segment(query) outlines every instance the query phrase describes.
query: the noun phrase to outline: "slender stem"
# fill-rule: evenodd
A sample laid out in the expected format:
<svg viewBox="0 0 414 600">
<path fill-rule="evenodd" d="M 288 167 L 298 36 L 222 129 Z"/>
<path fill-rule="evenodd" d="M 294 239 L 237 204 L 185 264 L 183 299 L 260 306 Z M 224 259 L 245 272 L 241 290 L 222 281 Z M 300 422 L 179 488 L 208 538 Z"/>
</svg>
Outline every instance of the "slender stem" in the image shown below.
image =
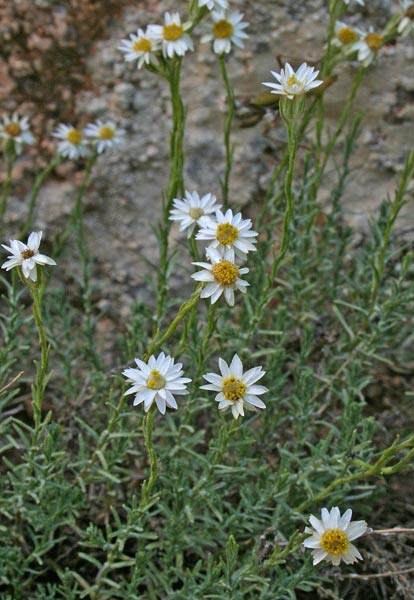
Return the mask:
<svg viewBox="0 0 414 600">
<path fill-rule="evenodd" d="M 23 227 L 20 234 L 21 239 L 27 235 L 32 225 L 33 215 L 39 193 L 42 185 L 44 181 L 47 177 L 53 170 L 61 161 L 60 155 L 57 155 L 36 177 L 30 200 L 27 218 Z"/>
<path fill-rule="evenodd" d="M 229 441 L 238 429 L 239 425 L 238 420 L 233 418 L 230 427 L 225 422 L 222 426 L 219 433 L 218 446 L 209 450 L 209 465 L 207 473 L 204 477 L 201 478 L 191 491 L 191 496 L 196 499 L 200 490 L 207 487 L 211 481 L 217 466 L 222 459 L 227 449 Z"/>
<path fill-rule="evenodd" d="M 170 141 L 170 159 L 171 163 L 169 180 L 166 200 L 164 201 L 162 221 L 159 228 L 160 248 L 160 266 L 158 276 L 158 288 L 159 292 L 156 313 L 156 325 L 158 328 L 163 315 L 168 288 L 167 276 L 169 261 L 168 255 L 169 245 L 168 239 L 171 226 L 169 215 L 174 200 L 178 195 L 182 196 L 184 192 L 183 170 L 184 166 L 183 141 L 185 124 L 185 111 L 180 92 L 180 81 L 182 58 L 177 58 L 169 64 L 168 71 L 166 76 L 169 82 L 172 110 L 172 127 Z"/>
<path fill-rule="evenodd" d="M 200 295 L 203 285 L 204 284 L 199 284 L 188 300 L 182 304 L 177 314 L 162 337 L 158 339 L 158 330 L 155 334 L 153 340 L 148 349 L 146 356 L 148 358 L 155 352 L 168 340 L 184 317 L 197 305 L 200 299 Z"/>
<path fill-rule="evenodd" d="M 231 132 L 235 109 L 235 102 L 234 93 L 229 81 L 224 54 L 219 54 L 219 62 L 223 81 L 225 85 L 227 97 L 227 107 L 228 105 L 227 115 L 224 126 L 225 163 L 226 163 L 224 178 L 221 184 L 224 210 L 228 207 L 229 201 L 229 181 L 232 167 L 233 151 L 231 144 Z"/>
<path fill-rule="evenodd" d="M 265 280 L 263 293 L 250 320 L 244 343 L 245 353 L 250 346 L 251 339 L 263 314 L 264 310 L 270 299 L 273 284 L 288 250 L 290 234 L 289 232 L 294 213 L 294 200 L 293 185 L 294 169 L 298 138 L 296 124 L 296 119 L 285 118 L 288 136 L 288 165 L 285 176 L 284 183 L 284 192 L 286 203 L 282 226 L 282 233 L 278 256 L 273 262 L 271 272 Z M 287 111 L 292 108 L 287 105 Z"/>
<path fill-rule="evenodd" d="M 280 245 L 279 254 L 272 267 L 271 276 L 271 284 L 278 272 L 280 266 L 288 250 L 289 238 L 289 229 L 293 218 L 294 208 L 293 182 L 295 161 L 297 146 L 297 142 L 296 125 L 294 120 L 287 120 L 286 124 L 288 136 L 288 151 L 289 155 L 288 166 L 285 176 L 284 185 L 284 190 L 286 201 L 286 207 L 283 220 L 282 229 L 282 235 Z"/>
<path fill-rule="evenodd" d="M 38 282 L 37 284 L 27 284 L 33 296 L 33 314 L 38 332 L 39 341 L 41 352 L 41 357 L 40 364 L 36 363 L 37 369 L 33 393 L 33 407 L 35 426 L 35 431 L 38 432 L 41 424 L 41 414 L 45 390 L 48 367 L 48 358 L 49 350 L 48 346 L 42 318 L 41 304 L 42 292 Z"/>
<path fill-rule="evenodd" d="M 148 360 L 149 356 L 157 351 L 169 338 L 174 332 L 180 322 L 184 319 L 186 315 L 196 307 L 200 299 L 200 295 L 203 285 L 200 283 L 187 301 L 183 303 L 178 311 L 177 315 L 170 325 L 165 333 L 162 337 L 158 338 L 158 332 L 156 332 L 145 356 L 145 360 Z M 119 417 L 125 406 L 127 396 L 122 393 L 119 403 L 114 409 L 107 426 L 101 435 L 91 459 L 93 465 L 96 461 L 100 452 L 106 445 L 119 420 Z M 86 467 L 80 472 L 80 479 L 84 479 L 89 472 L 90 468 Z"/>
<path fill-rule="evenodd" d="M 189 241 L 190 249 L 193 260 L 196 262 L 200 261 L 200 257 L 194 233 L 190 235 Z"/>
<path fill-rule="evenodd" d="M 150 465 L 150 475 L 148 479 L 143 482 L 141 498 L 139 505 L 139 509 L 143 509 L 147 505 L 151 498 L 152 489 L 156 481 L 158 473 L 157 457 L 153 445 L 153 426 L 156 409 L 154 404 L 144 418 L 143 427 L 145 443 L 148 453 Z"/>
<path fill-rule="evenodd" d="M 12 179 L 12 169 L 15 157 L 14 143 L 7 142 L 4 149 L 6 166 L 6 177 L 4 183 L 3 182 L 2 194 L 0 202 L 0 227 L 2 227 L 4 215 L 6 210 L 8 197 Z"/>
<path fill-rule="evenodd" d="M 88 186 L 92 169 L 96 161 L 98 155 L 97 155 L 96 150 L 89 158 L 87 162 L 85 172 L 80 186 L 79 186 L 73 210 L 71 214 L 67 225 L 57 243 L 54 253 L 54 257 L 59 257 L 63 249 L 66 242 L 75 226 L 79 221 L 79 214 L 83 214 L 82 201 L 85 193 Z"/>
</svg>

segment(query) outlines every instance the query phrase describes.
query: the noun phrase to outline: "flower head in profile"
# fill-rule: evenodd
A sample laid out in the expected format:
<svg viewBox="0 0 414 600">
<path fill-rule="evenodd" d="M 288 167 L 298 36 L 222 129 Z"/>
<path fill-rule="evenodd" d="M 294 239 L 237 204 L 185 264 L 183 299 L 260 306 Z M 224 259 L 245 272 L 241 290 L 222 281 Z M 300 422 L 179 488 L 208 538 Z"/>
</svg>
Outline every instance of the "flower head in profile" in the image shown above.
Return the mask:
<svg viewBox="0 0 414 600">
<path fill-rule="evenodd" d="M 414 31 L 414 2 L 411 0 L 402 0 L 403 15 L 400 20 L 398 26 L 398 33 L 403 37 L 407 36 Z"/>
<path fill-rule="evenodd" d="M 268 388 L 256 384 L 265 374 L 261 367 L 255 367 L 243 373 L 243 366 L 241 361 L 237 354 L 235 354 L 229 366 L 221 357 L 218 362 L 221 374 L 208 373 L 202 377 L 209 383 L 200 387 L 203 389 L 218 392 L 215 399 L 219 404 L 219 410 L 225 410 L 230 407 L 234 418 L 237 419 L 239 415 L 244 416 L 244 409 L 253 410 L 266 408 L 265 403 L 257 397 L 267 392 Z"/>
<path fill-rule="evenodd" d="M 383 35 L 376 33 L 371 29 L 368 33 L 361 33 L 361 39 L 354 43 L 350 48 L 350 50 L 358 53 L 357 58 L 362 64 L 365 67 L 369 66 L 376 57 L 383 44 Z"/>
<path fill-rule="evenodd" d="M 285 63 L 285 68 L 281 70 L 280 74 L 276 72 L 270 71 L 278 83 L 268 82 L 264 82 L 263 85 L 272 88 L 271 93 L 284 95 L 291 99 L 292 99 L 296 96 L 300 96 L 317 87 L 323 83 L 323 81 L 315 79 L 320 72 L 304 63 L 300 66 L 296 72 L 294 70 L 289 63 Z"/>
<path fill-rule="evenodd" d="M 202 37 L 202 42 L 208 42 L 213 41 L 213 49 L 216 54 L 220 54 L 229 53 L 233 44 L 241 48 L 245 47 L 243 41 L 249 36 L 243 31 L 248 27 L 249 23 L 243 21 L 243 14 L 238 12 L 232 13 L 227 18 L 223 11 L 212 12 L 213 24 L 210 32 Z"/>
<path fill-rule="evenodd" d="M 3 121 L 0 125 L 0 138 L 6 142 L 11 140 L 14 144 L 15 153 L 20 154 L 24 144 L 33 144 L 33 137 L 29 129 L 30 125 L 27 117 L 20 118 L 16 112 L 11 117 L 7 115 L 3 115 Z"/>
<path fill-rule="evenodd" d="M 196 225 L 200 225 L 204 217 L 213 213 L 217 209 L 216 197 L 210 193 L 206 194 L 200 198 L 199 194 L 195 191 L 191 193 L 187 191 L 185 193 L 185 199 L 174 199 L 173 202 L 174 207 L 170 212 L 169 220 L 180 221 L 180 231 L 184 231 L 187 230 L 187 237 L 189 238 L 192 234 Z"/>
<path fill-rule="evenodd" d="M 192 262 L 193 265 L 201 267 L 203 269 L 195 273 L 191 276 L 195 280 L 207 283 L 200 295 L 201 298 L 211 298 L 211 304 L 214 304 L 220 297 L 223 293 L 228 306 L 234 306 L 234 290 L 238 290 L 243 293 L 247 291 L 246 289 L 249 283 L 239 277 L 249 272 L 249 268 L 240 268 L 233 262 L 223 258 L 217 250 L 211 249 L 208 256 L 210 263 L 198 262 Z"/>
<path fill-rule="evenodd" d="M 31 233 L 26 244 L 18 240 L 10 240 L 10 246 L 2 244 L 2 247 L 11 254 L 6 261 L 1 266 L 8 271 L 15 267 L 21 267 L 24 278 L 37 282 L 37 264 L 42 265 L 56 265 L 55 261 L 46 255 L 39 253 L 39 248 L 42 236 L 42 231 Z"/>
<path fill-rule="evenodd" d="M 165 414 L 167 406 L 173 409 L 178 409 L 177 404 L 174 396 L 189 394 L 186 385 L 191 379 L 183 377 L 182 363 L 175 364 L 174 359 L 170 356 L 166 356 L 162 351 L 157 358 L 153 355 L 149 358 L 148 363 L 146 363 L 136 357 L 135 361 L 138 368 L 129 368 L 124 370 L 123 374 L 132 385 L 124 395 L 135 394 L 134 406 L 144 403 L 144 411 L 148 412 L 154 401 L 161 414 Z"/>
<path fill-rule="evenodd" d="M 198 0 L 198 4 L 199 8 L 206 6 L 208 10 L 212 11 L 213 10 L 226 10 L 228 7 L 228 0 Z"/>
<path fill-rule="evenodd" d="M 161 43 L 163 55 L 169 58 L 173 58 L 175 55 L 180 56 L 184 56 L 187 51 L 194 48 L 192 38 L 185 32 L 186 28 L 185 25 L 181 23 L 181 19 L 179 13 L 172 13 L 166 12 L 164 16 L 164 25 L 149 25 L 147 29 L 147 35 L 152 39 Z"/>
<path fill-rule="evenodd" d="M 154 39 L 140 28 L 138 28 L 137 33 L 129 35 L 129 39 L 127 38 L 122 40 L 118 50 L 124 53 L 125 60 L 129 62 L 137 60 L 137 68 L 140 69 L 145 65 L 152 64 L 157 64 L 158 60 L 155 53 L 161 49 L 161 41 Z"/>
<path fill-rule="evenodd" d="M 96 146 L 97 153 L 103 153 L 105 150 L 110 149 L 122 143 L 124 134 L 125 134 L 124 130 L 117 128 L 111 121 L 105 122 L 98 119 L 95 123 L 87 125 L 84 130 L 84 133 L 86 137 L 91 139 Z"/>
<path fill-rule="evenodd" d="M 345 23 L 341 21 L 337 20 L 335 24 L 335 34 L 332 42 L 334 46 L 349 48 L 349 45 L 356 42 L 360 38 L 360 33 L 357 29 L 353 28 Z"/>
<path fill-rule="evenodd" d="M 241 213 L 234 214 L 230 208 L 224 214 L 218 207 L 215 212 L 215 219 L 208 217 L 202 220 L 200 229 L 196 237 L 197 240 L 206 240 L 211 241 L 208 251 L 208 255 L 211 249 L 215 249 L 225 258 L 233 262 L 237 256 L 244 261 L 249 251 L 256 251 L 255 245 L 256 241 L 254 238 L 259 234 L 252 229 L 252 223 L 250 219 L 242 219 Z"/>
<path fill-rule="evenodd" d="M 367 523 L 364 521 L 351 521 L 352 513 L 351 509 L 346 510 L 342 517 L 338 507 L 333 507 L 329 512 L 327 508 L 323 508 L 321 512 L 321 521 L 312 515 L 308 518 L 312 527 L 305 527 L 305 533 L 312 534 L 303 543 L 304 547 L 312 549 L 313 559 L 314 566 L 323 560 L 330 562 L 337 567 L 343 559 L 345 564 L 351 564 L 362 558 L 358 550 L 351 542 L 364 534 L 367 529 Z"/>
<path fill-rule="evenodd" d="M 55 132 L 51 135 L 61 140 L 58 144 L 58 152 L 62 157 L 66 157 L 72 160 L 87 156 L 89 153 L 89 149 L 85 141 L 83 132 L 80 130 L 68 124 L 60 124 Z"/>
</svg>

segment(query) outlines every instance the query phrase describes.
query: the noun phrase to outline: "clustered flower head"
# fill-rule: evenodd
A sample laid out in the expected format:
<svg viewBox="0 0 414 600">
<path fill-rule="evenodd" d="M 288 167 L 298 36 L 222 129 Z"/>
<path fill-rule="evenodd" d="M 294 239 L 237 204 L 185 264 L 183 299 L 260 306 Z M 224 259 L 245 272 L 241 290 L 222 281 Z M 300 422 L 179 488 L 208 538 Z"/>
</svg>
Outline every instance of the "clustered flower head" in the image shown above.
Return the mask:
<svg viewBox="0 0 414 600">
<path fill-rule="evenodd" d="M 287 98 L 292 99 L 297 96 L 301 96 L 311 90 L 321 85 L 324 81 L 315 79 L 320 72 L 304 63 L 300 66 L 296 72 L 294 70 L 289 63 L 286 63 L 284 69 L 282 68 L 280 73 L 273 71 L 270 72 L 274 76 L 278 83 L 270 82 L 264 82 L 263 85 L 273 89 L 271 89 L 271 93 L 283 95 L 287 96 Z"/>
<path fill-rule="evenodd" d="M 185 199 L 174 199 L 173 204 L 174 208 L 170 211 L 169 219 L 180 222 L 179 231 L 187 231 L 187 237 L 190 238 L 197 224 L 199 226 L 203 223 L 203 218 L 215 212 L 218 207 L 215 196 L 209 192 L 200 198 L 199 194 L 195 191 L 191 193 L 187 190 L 185 193 Z"/>
<path fill-rule="evenodd" d="M 352 27 L 341 21 L 337 20 L 335 24 L 335 36 L 332 42 L 334 46 L 340 47 L 344 47 L 349 48 L 350 44 L 354 43 L 361 37 L 361 32 L 355 28 Z"/>
<path fill-rule="evenodd" d="M 360 32 L 360 39 L 350 46 L 350 51 L 357 52 L 357 57 L 364 67 L 369 66 L 376 56 L 383 44 L 383 36 L 375 32 L 371 28 L 369 32 Z"/>
<path fill-rule="evenodd" d="M 342 560 L 345 564 L 352 564 L 358 560 L 362 560 L 362 557 L 357 549 L 351 542 L 364 534 L 367 530 L 367 523 L 364 521 L 351 521 L 352 513 L 351 509 L 346 510 L 342 517 L 338 507 L 333 507 L 330 511 L 326 508 L 322 508 L 320 520 L 311 514 L 309 520 L 312 527 L 305 527 L 305 533 L 311 534 L 303 543 L 304 547 L 312 549 L 313 559 L 313 564 L 316 565 L 323 560 L 330 562 L 337 567 Z"/>
<path fill-rule="evenodd" d="M 121 129 L 117 128 L 112 121 L 103 121 L 98 119 L 95 123 L 88 124 L 83 130 L 81 130 L 69 124 L 60 124 L 51 135 L 61 140 L 58 144 L 58 152 L 60 156 L 75 160 L 89 155 L 91 147 L 95 148 L 97 153 L 101 153 L 122 143 L 125 132 Z"/>
<path fill-rule="evenodd" d="M 104 122 L 98 119 L 95 123 L 90 124 L 85 127 L 84 132 L 85 136 L 91 140 L 95 144 L 98 153 L 102 153 L 107 150 L 119 145 L 122 143 L 125 131 L 116 127 L 116 126 L 113 122 L 109 121 Z"/>
<path fill-rule="evenodd" d="M 220 297 L 223 293 L 228 306 L 235 306 L 234 290 L 238 290 L 242 293 L 246 293 L 249 283 L 241 278 L 241 276 L 248 273 L 249 269 L 245 267 L 240 267 L 232 261 L 223 258 L 217 250 L 211 248 L 208 253 L 209 263 L 203 262 L 193 262 L 192 264 L 203 269 L 195 273 L 191 277 L 197 281 L 208 283 L 201 292 L 200 298 L 211 298 L 211 304 L 214 304 Z"/>
<path fill-rule="evenodd" d="M 10 247 L 2 243 L 2 247 L 11 254 L 6 261 L 2 264 L 2 268 L 8 271 L 16 267 L 21 267 L 24 278 L 29 279 L 35 283 L 37 280 L 37 265 L 56 265 L 55 261 L 46 255 L 39 253 L 39 248 L 42 236 L 42 231 L 31 233 L 26 244 L 18 240 L 10 240 Z"/>
<path fill-rule="evenodd" d="M 200 41 L 207 42 L 213 41 L 213 49 L 216 54 L 224 54 L 230 53 L 233 44 L 241 48 L 245 47 L 243 41 L 249 36 L 243 31 L 248 27 L 249 23 L 243 21 L 243 14 L 238 12 L 232 13 L 227 18 L 225 12 L 221 11 L 214 11 L 211 15 L 213 22 L 210 32 L 204 35 Z"/>
<path fill-rule="evenodd" d="M 267 407 L 258 396 L 267 392 L 268 388 L 256 384 L 265 374 L 261 367 L 255 367 L 243 373 L 243 365 L 237 354 L 235 354 L 229 366 L 221 357 L 218 362 L 221 375 L 213 373 L 208 373 L 202 376 L 209 383 L 201 386 L 201 389 L 218 392 L 215 399 L 219 404 L 218 406 L 219 410 L 225 410 L 230 407 L 234 419 L 238 419 L 239 416 L 244 416 L 244 409 L 252 410 L 263 409 Z"/>
<path fill-rule="evenodd" d="M 215 211 L 215 218 L 206 218 L 201 220 L 201 227 L 196 236 L 196 240 L 202 240 L 211 242 L 206 251 L 208 256 L 211 249 L 217 250 L 221 256 L 233 262 L 236 256 L 242 260 L 246 259 L 248 252 L 257 250 L 254 245 L 256 242 L 255 238 L 259 234 L 252 230 L 252 223 L 250 219 L 243 220 L 241 213 L 233 215 L 233 211 L 229 208 L 224 214 L 218 207 Z"/>
<path fill-rule="evenodd" d="M 28 119 L 26 116 L 20 118 L 17 113 L 13 113 L 12 116 L 4 115 L 1 123 L 0 124 L 0 138 L 5 142 L 13 142 L 16 154 L 20 154 L 24 143 L 29 145 L 33 143 L 33 137 L 30 131 L 30 127 Z"/>
<path fill-rule="evenodd" d="M 173 409 L 178 409 L 177 404 L 174 396 L 189 394 L 186 385 L 192 380 L 181 376 L 183 372 L 181 363 L 175 364 L 174 358 L 167 356 L 162 351 L 156 358 L 153 354 L 146 363 L 136 357 L 135 361 L 138 368 L 129 368 L 124 370 L 123 374 L 132 385 L 125 394 L 135 394 L 134 406 L 144 403 L 144 411 L 148 412 L 154 401 L 161 414 L 165 414 L 167 406 Z"/>
<path fill-rule="evenodd" d="M 161 44 L 163 56 L 171 59 L 175 56 L 184 56 L 188 50 L 194 50 L 193 42 L 189 34 L 186 33 L 187 24 L 181 24 L 181 18 L 178 12 L 172 13 L 166 12 L 164 16 L 164 25 L 148 25 L 147 32 L 148 36 Z"/>
<path fill-rule="evenodd" d="M 155 64 L 159 63 L 155 53 L 161 49 L 161 41 L 153 37 L 149 31 L 145 32 L 141 29 L 139 27 L 136 34 L 130 34 L 129 39 L 123 39 L 118 49 L 125 54 L 125 60 L 129 62 L 137 60 L 137 68 L 141 69 L 144 65 Z"/>
</svg>

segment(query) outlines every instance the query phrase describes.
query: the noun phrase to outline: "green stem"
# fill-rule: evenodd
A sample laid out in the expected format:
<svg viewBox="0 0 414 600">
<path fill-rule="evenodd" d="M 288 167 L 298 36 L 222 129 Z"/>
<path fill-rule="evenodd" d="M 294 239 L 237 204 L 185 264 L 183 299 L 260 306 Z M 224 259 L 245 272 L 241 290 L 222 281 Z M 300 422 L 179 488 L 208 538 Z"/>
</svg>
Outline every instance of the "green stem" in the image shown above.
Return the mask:
<svg viewBox="0 0 414 600">
<path fill-rule="evenodd" d="M 217 466 L 222 459 L 228 447 L 228 444 L 230 440 L 239 427 L 238 420 L 233 418 L 230 426 L 225 422 L 220 429 L 218 443 L 217 447 L 210 449 L 208 461 L 209 465 L 208 470 L 206 475 L 200 478 L 198 482 L 191 491 L 192 498 L 198 498 L 200 490 L 207 487 L 211 481 Z"/>
<path fill-rule="evenodd" d="M 36 363 L 37 368 L 35 382 L 33 390 L 33 407 L 35 426 L 35 431 L 38 432 L 41 424 L 41 414 L 48 373 L 48 359 L 49 349 L 43 324 L 41 306 L 42 292 L 39 283 L 33 284 L 27 284 L 33 296 L 33 314 L 38 332 L 39 341 L 41 352 L 41 357 L 40 364 Z"/>
<path fill-rule="evenodd" d="M 153 426 L 156 410 L 157 409 L 154 404 L 144 418 L 143 427 L 145 443 L 147 449 L 150 466 L 150 475 L 148 479 L 143 482 L 141 498 L 139 505 L 139 509 L 145 509 L 146 505 L 150 502 L 152 489 L 156 482 L 158 473 L 157 457 L 153 445 Z"/>
<path fill-rule="evenodd" d="M 154 338 L 143 360 L 148 360 L 149 357 L 160 349 L 162 345 L 166 342 L 176 329 L 178 325 L 186 316 L 186 315 L 196 307 L 200 299 L 200 294 L 203 287 L 203 283 L 199 283 L 196 288 L 188 300 L 182 304 L 175 318 L 171 323 L 165 334 L 158 339 L 158 332 L 155 333 Z M 99 453 L 103 450 L 107 443 L 119 420 L 119 417 L 124 408 L 127 398 L 123 393 L 119 402 L 114 409 L 106 428 L 102 433 L 96 447 L 91 459 L 91 463 L 94 464 L 99 456 Z M 80 474 L 79 478 L 83 481 L 90 470 L 89 466 L 83 469 Z"/>
<path fill-rule="evenodd" d="M 235 107 L 235 100 L 234 93 L 229 81 L 224 54 L 219 54 L 219 62 L 223 81 L 226 89 L 228 109 L 224 127 L 224 135 L 225 157 L 226 168 L 223 181 L 221 183 L 223 203 L 224 209 L 227 209 L 229 204 L 229 181 L 232 167 L 233 149 L 231 146 L 231 130 L 234 117 Z"/>
<path fill-rule="evenodd" d="M 39 193 L 42 185 L 44 181 L 57 165 L 59 165 L 62 159 L 59 154 L 37 175 L 35 181 L 33 189 L 31 195 L 29 206 L 28 213 L 25 223 L 20 233 L 20 238 L 25 237 L 28 233 L 32 225 L 33 215 Z"/>
<path fill-rule="evenodd" d="M 88 186 L 92 169 L 96 161 L 98 155 L 95 150 L 89 158 L 87 162 L 85 172 L 80 186 L 79 186 L 73 210 L 71 214 L 67 225 L 59 239 L 54 252 L 54 257 L 59 257 L 67 240 L 76 224 L 79 223 L 79 215 L 83 220 L 83 212 L 82 201 L 85 193 Z M 82 235 L 83 233 L 83 226 L 82 228 Z M 84 240 L 82 242 L 84 245 Z"/>
<path fill-rule="evenodd" d="M 159 327 L 163 315 L 168 289 L 167 277 L 169 262 L 168 252 L 169 248 L 168 238 L 171 226 L 171 222 L 169 219 L 169 214 L 172 207 L 174 198 L 184 195 L 184 185 L 183 174 L 184 162 L 183 143 L 185 120 L 185 111 L 180 92 L 180 80 L 182 60 L 180 57 L 168 63 L 168 71 L 166 76 L 169 82 L 172 110 L 172 128 L 170 140 L 170 156 L 171 166 L 166 201 L 164 201 L 162 221 L 159 228 L 160 236 L 160 266 L 158 276 L 158 288 L 159 292 L 156 313 L 156 326 Z"/>
<path fill-rule="evenodd" d="M 8 197 L 12 179 L 12 169 L 15 157 L 14 141 L 13 143 L 7 142 L 4 149 L 6 165 L 6 177 L 4 183 L 3 182 L 2 194 L 0 202 L 0 227 L 2 227 L 4 215 L 6 210 Z"/>
</svg>

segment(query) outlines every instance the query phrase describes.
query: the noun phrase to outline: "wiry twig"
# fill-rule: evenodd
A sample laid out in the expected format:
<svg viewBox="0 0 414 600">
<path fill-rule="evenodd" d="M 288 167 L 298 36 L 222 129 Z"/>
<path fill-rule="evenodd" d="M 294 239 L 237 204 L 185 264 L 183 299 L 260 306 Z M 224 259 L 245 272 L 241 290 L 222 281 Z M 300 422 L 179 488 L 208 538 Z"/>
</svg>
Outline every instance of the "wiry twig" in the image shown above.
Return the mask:
<svg viewBox="0 0 414 600">
<path fill-rule="evenodd" d="M 24 371 L 21 371 L 8 383 L 0 389 L 0 394 L 4 393 L 6 390 L 13 386 L 16 381 L 24 374 Z"/>
</svg>

